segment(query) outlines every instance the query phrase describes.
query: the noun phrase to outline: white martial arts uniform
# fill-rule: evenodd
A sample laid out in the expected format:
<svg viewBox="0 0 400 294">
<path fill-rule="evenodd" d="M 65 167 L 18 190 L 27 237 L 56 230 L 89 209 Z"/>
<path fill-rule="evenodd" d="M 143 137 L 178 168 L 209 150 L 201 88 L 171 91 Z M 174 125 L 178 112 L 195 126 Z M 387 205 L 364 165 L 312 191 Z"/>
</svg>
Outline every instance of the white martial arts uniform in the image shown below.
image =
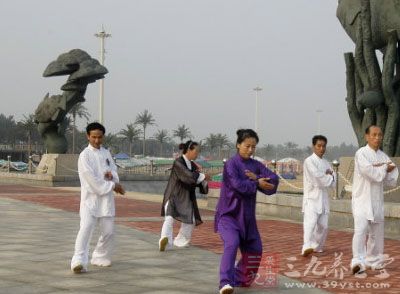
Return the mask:
<svg viewBox="0 0 400 294">
<path fill-rule="evenodd" d="M 80 228 L 76 239 L 74 256 L 71 261 L 71 270 L 78 264 L 81 264 L 86 271 L 87 269 L 90 238 L 98 221 L 100 228 L 100 236 L 95 249 L 92 255 L 91 264 L 102 266 L 107 266 L 111 265 L 111 256 L 113 248 L 115 207 L 113 190 L 119 179 L 117 172 L 117 168 L 108 150 L 102 147 L 99 149 L 93 147 L 89 144 L 80 154 L 78 162 L 78 168 L 81 185 L 80 218 Z M 105 179 L 105 172 L 111 172 L 113 177 L 112 181 Z"/>
<path fill-rule="evenodd" d="M 180 247 L 187 247 L 190 243 L 195 221 L 191 224 L 183 223 L 182 221 L 179 232 L 175 239 L 173 237 L 173 227 L 174 219 L 172 216 L 166 215 L 162 228 L 161 233 L 161 239 L 167 236 L 168 240 L 168 249 L 172 248 L 173 245 Z M 189 170 L 193 169 L 191 161 L 187 159 L 187 157 L 183 154 L 183 158 Z M 205 175 L 201 172 L 197 180 L 197 184 L 201 183 L 205 179 Z M 167 210 L 168 204 L 168 200 L 165 205 L 165 211 L 169 211 Z M 194 220 L 194 215 L 192 219 Z"/>
<path fill-rule="evenodd" d="M 313 248 L 315 252 L 322 252 L 326 239 L 328 231 L 329 205 L 329 189 L 333 188 L 336 182 L 336 175 L 326 174 L 327 169 L 332 170 L 332 166 L 325 160 L 314 153 L 304 161 L 303 168 L 304 193 L 303 200 L 303 212 L 304 216 L 303 229 L 304 231 L 302 252 L 307 249 Z"/>
<path fill-rule="evenodd" d="M 378 268 L 382 265 L 384 244 L 384 185 L 391 186 L 396 186 L 398 175 L 398 171 L 397 166 L 392 172 L 387 173 L 387 165 L 377 166 L 373 164 L 386 163 L 392 161 L 385 153 L 380 150 L 376 151 L 368 145 L 357 150 L 355 157 L 355 164 L 352 191 L 352 208 L 354 220 L 354 232 L 352 248 L 353 252 L 353 258 L 350 266 L 360 265 L 362 269 L 366 267 Z M 366 242 L 367 232 L 368 234 L 368 241 Z"/>
</svg>

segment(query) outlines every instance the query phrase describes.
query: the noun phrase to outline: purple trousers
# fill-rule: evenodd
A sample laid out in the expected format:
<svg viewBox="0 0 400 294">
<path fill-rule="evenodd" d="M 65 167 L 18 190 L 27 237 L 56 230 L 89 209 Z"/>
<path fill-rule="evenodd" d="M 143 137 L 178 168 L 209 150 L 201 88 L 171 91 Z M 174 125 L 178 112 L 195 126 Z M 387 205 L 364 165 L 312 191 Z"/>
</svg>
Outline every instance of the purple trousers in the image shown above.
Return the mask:
<svg viewBox="0 0 400 294">
<path fill-rule="evenodd" d="M 257 275 L 257 272 L 261 261 L 262 249 L 262 243 L 255 223 L 251 228 L 249 233 L 245 236 L 242 235 L 237 225 L 231 222 L 229 219 L 221 218 L 218 224 L 218 231 L 224 244 L 224 251 L 222 255 L 220 266 L 220 283 L 219 288 L 222 288 L 224 285 L 229 284 L 234 287 L 249 287 Z M 235 266 L 236 257 L 239 248 L 242 256 Z"/>
</svg>

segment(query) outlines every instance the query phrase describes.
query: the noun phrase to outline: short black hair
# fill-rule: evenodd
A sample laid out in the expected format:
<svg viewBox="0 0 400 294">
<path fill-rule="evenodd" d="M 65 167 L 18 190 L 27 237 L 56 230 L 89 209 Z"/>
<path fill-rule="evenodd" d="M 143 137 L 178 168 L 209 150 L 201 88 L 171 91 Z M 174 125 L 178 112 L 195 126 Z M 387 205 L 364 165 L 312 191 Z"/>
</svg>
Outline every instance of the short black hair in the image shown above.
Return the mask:
<svg viewBox="0 0 400 294">
<path fill-rule="evenodd" d="M 326 137 L 322 135 L 315 135 L 312 139 L 312 143 L 314 147 L 317 143 L 317 141 L 324 141 L 326 145 L 328 141 Z"/>
<path fill-rule="evenodd" d="M 241 144 L 245 139 L 250 138 L 254 138 L 258 144 L 259 140 L 259 138 L 257 134 L 254 130 L 250 129 L 240 129 L 236 131 L 237 136 L 237 140 L 236 143 L 239 144 Z"/>
<path fill-rule="evenodd" d="M 186 154 L 188 150 L 193 150 L 196 146 L 200 145 L 197 142 L 190 140 L 185 143 L 183 143 L 179 144 L 178 148 L 180 149 L 178 150 L 182 150 L 182 153 L 185 154 Z"/>
<path fill-rule="evenodd" d="M 86 131 L 87 135 L 90 135 L 90 132 L 93 130 L 99 130 L 103 132 L 103 136 L 104 135 L 106 130 L 105 131 L 105 127 L 101 124 L 97 122 L 93 122 L 89 124 L 88 124 L 86 128 Z"/>
<path fill-rule="evenodd" d="M 370 129 L 373 127 L 381 128 L 379 126 L 372 124 L 368 126 L 365 130 L 365 134 L 369 134 L 370 133 Z"/>
</svg>

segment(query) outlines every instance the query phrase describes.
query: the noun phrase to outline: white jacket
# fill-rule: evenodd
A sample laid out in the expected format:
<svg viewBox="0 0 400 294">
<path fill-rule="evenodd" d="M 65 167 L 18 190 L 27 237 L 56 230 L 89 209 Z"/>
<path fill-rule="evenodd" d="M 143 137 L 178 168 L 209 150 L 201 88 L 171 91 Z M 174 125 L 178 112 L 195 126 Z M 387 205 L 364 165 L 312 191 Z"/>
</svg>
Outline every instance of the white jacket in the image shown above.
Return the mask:
<svg viewBox="0 0 400 294">
<path fill-rule="evenodd" d="M 392 172 L 386 173 L 387 165 L 385 164 L 381 166 L 373 166 L 374 164 L 385 163 L 392 161 L 385 153 L 380 150 L 376 151 L 367 145 L 357 150 L 355 157 L 355 164 L 352 189 L 352 208 L 354 216 L 364 217 L 371 221 L 380 222 L 384 221 L 384 185 L 393 187 L 396 186 L 399 173 L 397 167 Z"/>
<path fill-rule="evenodd" d="M 91 215 L 96 217 L 115 216 L 115 207 L 113 190 L 116 183 L 120 182 L 117 172 L 117 168 L 109 151 L 102 147 L 99 149 L 95 148 L 89 144 L 80 154 L 78 161 L 78 169 L 81 186 L 81 194 L 80 211 L 85 207 L 89 209 Z M 113 181 L 106 180 L 104 174 L 109 171 L 113 174 Z"/>
<path fill-rule="evenodd" d="M 307 208 L 319 214 L 325 214 L 329 213 L 329 190 L 335 186 L 336 180 L 336 174 L 331 175 L 326 173 L 327 169 L 333 170 L 329 163 L 325 159 L 321 158 L 314 153 L 312 155 L 305 159 L 303 166 L 303 185 L 304 189 L 303 204 L 303 212 Z"/>
</svg>

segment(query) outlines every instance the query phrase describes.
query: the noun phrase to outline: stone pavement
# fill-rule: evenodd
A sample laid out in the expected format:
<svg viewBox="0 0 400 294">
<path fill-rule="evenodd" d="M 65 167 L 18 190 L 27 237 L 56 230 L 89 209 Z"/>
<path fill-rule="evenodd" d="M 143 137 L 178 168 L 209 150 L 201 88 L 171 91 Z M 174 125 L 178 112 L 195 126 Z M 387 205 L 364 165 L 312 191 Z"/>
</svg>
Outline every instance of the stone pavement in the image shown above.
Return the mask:
<svg viewBox="0 0 400 294">
<path fill-rule="evenodd" d="M 0 257 L 3 265 L 0 269 L 0 293 L 177 293 L 217 293 L 219 256 L 222 250 L 222 244 L 217 234 L 213 233 L 213 212 L 202 210 L 204 224 L 196 228 L 193 234 L 192 247 L 163 253 L 157 251 L 157 241 L 163 219 L 159 217 L 161 196 L 141 193 L 128 193 L 127 197 L 116 197 L 117 218 L 117 247 L 113 267 L 104 269 L 91 268 L 89 273 L 82 275 L 73 275 L 68 269 L 78 225 L 79 189 L 42 188 L 22 186 L 0 185 Z M 385 239 L 385 252 L 388 256 L 386 271 L 375 272 L 370 270 L 365 274 L 355 277 L 349 273 L 349 264 L 351 256 L 351 232 L 330 231 L 325 252 L 305 259 L 299 255 L 302 241 L 302 225 L 281 220 L 263 219 L 257 222 L 263 241 L 265 253 L 279 257 L 279 284 L 277 288 L 239 289 L 234 293 L 279 293 L 288 291 L 292 293 L 319 293 L 321 289 L 337 293 L 398 293 L 400 289 L 400 271 L 398 267 L 400 256 L 400 241 Z M 206 207 L 201 200 L 199 205 Z M 286 277 L 297 278 L 291 281 Z"/>
<path fill-rule="evenodd" d="M 188 293 L 217 293 L 219 256 L 216 252 L 222 250 L 218 235 L 212 233 L 211 228 L 212 212 L 202 211 L 207 221 L 194 232 L 194 245 L 187 249 L 173 250 L 162 253 L 158 251 L 158 236 L 162 220 L 159 216 L 160 203 L 117 197 L 116 239 L 117 244 L 112 267 L 108 268 L 89 267 L 89 273 L 78 275 L 71 273 L 69 264 L 73 251 L 74 243 L 79 224 L 78 210 L 79 206 L 79 193 L 75 190 L 31 187 L 18 185 L 0 185 L 0 293 L 15 294 L 26 293 L 153 293 L 183 294 Z M 238 289 L 235 293 L 312 293 L 322 293 L 320 289 L 292 290 L 295 281 L 280 275 L 278 287 L 272 288 L 264 288 Z M 94 234 L 91 247 L 93 249 L 98 234 Z"/>
</svg>

